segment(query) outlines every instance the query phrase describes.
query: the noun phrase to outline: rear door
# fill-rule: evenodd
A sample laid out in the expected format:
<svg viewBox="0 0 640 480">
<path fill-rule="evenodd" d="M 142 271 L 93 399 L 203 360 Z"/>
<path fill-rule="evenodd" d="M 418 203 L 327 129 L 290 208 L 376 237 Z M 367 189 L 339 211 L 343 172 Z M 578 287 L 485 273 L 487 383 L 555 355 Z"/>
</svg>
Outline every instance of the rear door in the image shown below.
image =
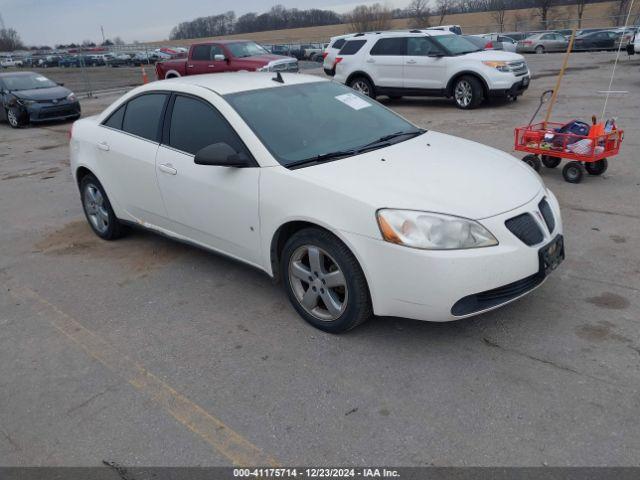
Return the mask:
<svg viewBox="0 0 640 480">
<path fill-rule="evenodd" d="M 163 144 L 159 147 L 156 164 L 158 181 L 171 225 L 171 230 L 201 244 L 254 264 L 259 264 L 259 238 L 258 191 L 260 168 L 237 168 L 194 164 L 194 156 L 199 150 L 209 145 L 222 142 L 226 143 L 237 152 L 250 156 L 243 142 L 219 111 L 205 99 L 183 94 L 176 94 L 170 104 L 163 136 Z"/>
<path fill-rule="evenodd" d="M 107 191 L 114 191 L 113 198 L 134 217 L 143 222 L 161 226 L 165 225 L 166 215 L 156 177 L 155 161 L 160 139 L 161 120 L 169 97 L 167 93 L 154 93 L 141 94 L 130 100 L 107 118 L 101 125 L 96 146 L 100 159 L 99 179 L 104 182 Z"/>
<path fill-rule="evenodd" d="M 406 37 L 390 37 L 377 40 L 366 57 L 367 70 L 370 71 L 376 86 L 399 88 L 404 88 L 404 67 L 406 47 Z"/>
<path fill-rule="evenodd" d="M 447 62 L 445 57 L 434 55 L 443 53 L 440 48 L 436 45 L 427 37 L 416 37 L 406 37 L 407 52 L 404 63 L 404 88 L 411 88 L 427 90 L 439 90 L 445 88 L 446 84 L 446 71 Z"/>
</svg>

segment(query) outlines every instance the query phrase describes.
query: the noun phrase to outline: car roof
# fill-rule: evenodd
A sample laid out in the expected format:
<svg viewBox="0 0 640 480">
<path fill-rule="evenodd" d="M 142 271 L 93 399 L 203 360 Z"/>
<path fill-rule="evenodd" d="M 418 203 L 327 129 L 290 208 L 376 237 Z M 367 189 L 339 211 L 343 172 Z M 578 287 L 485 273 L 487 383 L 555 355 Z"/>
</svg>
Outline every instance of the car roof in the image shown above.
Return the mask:
<svg viewBox="0 0 640 480">
<path fill-rule="evenodd" d="M 0 73 L 0 78 L 2 77 L 15 76 L 20 76 L 35 75 L 33 74 L 40 75 L 35 73 L 37 72 L 26 71 L 22 71 L 18 72 L 14 71 L 9 71 L 11 72 L 4 72 Z"/>
<path fill-rule="evenodd" d="M 152 82 L 143 87 L 139 91 L 154 90 L 171 90 L 170 85 L 195 86 L 203 87 L 220 95 L 224 95 L 241 92 L 286 86 L 330 81 L 314 75 L 309 75 L 294 73 L 281 73 L 284 83 L 272 80 L 277 77 L 275 72 L 225 72 L 181 77 Z"/>
<path fill-rule="evenodd" d="M 435 36 L 452 35 L 454 34 L 448 31 L 432 30 L 424 30 L 416 29 L 414 30 L 397 30 L 358 34 L 348 39 L 350 41 L 360 39 L 383 38 L 397 37 L 414 36 Z"/>
<path fill-rule="evenodd" d="M 256 43 L 252 40 L 244 39 L 228 39 L 224 40 L 215 40 L 204 42 L 200 42 L 192 44 L 192 46 L 199 45 L 221 44 L 225 44 L 244 43 L 249 42 Z M 158 50 L 160 49 L 155 49 Z"/>
</svg>

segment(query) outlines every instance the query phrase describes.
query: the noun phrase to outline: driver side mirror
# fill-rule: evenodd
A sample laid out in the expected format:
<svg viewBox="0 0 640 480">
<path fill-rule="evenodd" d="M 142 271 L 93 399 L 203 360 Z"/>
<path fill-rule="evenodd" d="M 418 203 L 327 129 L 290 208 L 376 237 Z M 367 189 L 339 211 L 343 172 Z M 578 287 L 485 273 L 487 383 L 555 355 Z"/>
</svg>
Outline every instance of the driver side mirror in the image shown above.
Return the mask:
<svg viewBox="0 0 640 480">
<path fill-rule="evenodd" d="M 432 51 L 434 52 L 430 52 L 427 56 L 429 57 L 436 58 L 440 58 L 445 56 L 445 54 L 443 52 L 439 51 Z"/>
<path fill-rule="evenodd" d="M 215 54 L 214 57 L 214 61 L 222 61 L 226 60 L 226 59 L 225 55 L 221 54 Z"/>
<path fill-rule="evenodd" d="M 246 154 L 236 152 L 231 146 L 224 142 L 220 142 L 204 147 L 195 154 L 194 163 L 201 165 L 221 166 L 226 167 L 244 168 L 251 166 L 249 159 Z"/>
</svg>

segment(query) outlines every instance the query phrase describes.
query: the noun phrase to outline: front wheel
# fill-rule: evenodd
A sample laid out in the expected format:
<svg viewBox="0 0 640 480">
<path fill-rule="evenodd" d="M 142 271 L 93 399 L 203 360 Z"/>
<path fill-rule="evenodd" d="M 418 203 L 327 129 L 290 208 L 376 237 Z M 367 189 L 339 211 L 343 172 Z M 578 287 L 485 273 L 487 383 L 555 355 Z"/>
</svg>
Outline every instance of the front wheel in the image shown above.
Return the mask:
<svg viewBox="0 0 640 480">
<path fill-rule="evenodd" d="M 373 313 L 367 283 L 359 263 L 349 249 L 337 238 L 329 232 L 316 228 L 308 228 L 295 233 L 286 243 L 280 260 L 281 278 L 290 301 L 298 313 L 309 323 L 317 328 L 330 333 L 341 333 L 351 329 L 367 320 Z"/>
<path fill-rule="evenodd" d="M 375 88 L 371 81 L 364 77 L 357 77 L 351 80 L 350 79 L 348 86 L 358 92 L 362 94 L 370 97 L 375 99 Z"/>
<path fill-rule="evenodd" d="M 124 235 L 126 229 L 119 221 L 114 212 L 106 193 L 98 180 L 92 174 L 86 174 L 80 182 L 81 198 L 84 211 L 89 224 L 96 235 L 105 240 L 114 240 Z"/>
<path fill-rule="evenodd" d="M 9 124 L 12 128 L 19 128 L 25 126 L 27 122 L 25 113 L 19 109 L 14 107 L 6 109 L 6 117 Z"/>
<path fill-rule="evenodd" d="M 482 85 L 478 79 L 472 76 L 464 76 L 456 81 L 453 91 L 455 101 L 458 108 L 465 109 L 472 109 L 477 107 L 483 100 L 484 94 Z"/>
</svg>

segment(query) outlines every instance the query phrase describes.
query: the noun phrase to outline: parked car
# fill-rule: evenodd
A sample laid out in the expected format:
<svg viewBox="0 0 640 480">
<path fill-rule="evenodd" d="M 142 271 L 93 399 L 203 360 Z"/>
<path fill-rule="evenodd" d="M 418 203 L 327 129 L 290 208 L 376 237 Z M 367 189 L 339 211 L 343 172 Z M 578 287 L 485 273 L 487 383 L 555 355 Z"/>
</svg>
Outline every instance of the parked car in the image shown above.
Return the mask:
<svg viewBox="0 0 640 480">
<path fill-rule="evenodd" d="M 177 59 L 156 63 L 156 74 L 158 79 L 172 78 L 181 76 L 245 70 L 252 71 L 298 71 L 298 62 L 294 59 L 272 54 L 253 41 L 237 40 L 221 40 L 221 41 L 202 43 L 192 45 L 189 51 L 187 59 Z"/>
<path fill-rule="evenodd" d="M 6 56 L 8 57 L 4 57 L 0 58 L 0 67 L 5 68 L 18 67 L 22 67 L 23 63 L 22 59 L 10 56 Z"/>
<path fill-rule="evenodd" d="M 326 75 L 332 76 L 335 75 L 335 61 L 338 53 L 348 38 L 354 37 L 357 34 L 349 34 L 345 35 L 342 35 L 331 37 L 328 45 L 323 52 L 323 69 Z"/>
<path fill-rule="evenodd" d="M 58 64 L 59 67 L 65 68 L 76 67 L 80 67 L 81 65 L 81 60 L 80 56 L 74 55 L 76 56 L 63 56 L 59 59 Z"/>
<path fill-rule="evenodd" d="M 556 198 L 532 169 L 511 155 L 467 140 L 421 129 L 380 104 L 335 82 L 308 75 L 239 72 L 152 83 L 134 89 L 98 115 L 78 121 L 73 126 L 70 143 L 71 169 L 90 228 L 102 239 L 113 240 L 125 234 L 126 224 L 135 224 L 245 262 L 281 282 L 295 310 L 314 327 L 334 333 L 348 331 L 374 314 L 434 321 L 454 320 L 485 312 L 518 299 L 540 285 L 564 258 L 562 219 Z"/>
<path fill-rule="evenodd" d="M 476 108 L 486 97 L 501 97 L 513 99 L 522 94 L 529 87 L 530 73 L 522 55 L 501 51 L 484 51 L 462 36 L 438 31 L 388 32 L 358 36 L 347 40 L 336 58 L 336 71 L 334 79 L 349 86 L 363 94 L 373 97 L 383 94 L 395 99 L 407 95 L 439 96 L 453 98 L 459 108 L 467 109 Z"/>
<path fill-rule="evenodd" d="M 303 50 L 302 59 L 314 61 L 318 61 L 318 57 L 322 60 L 323 44 L 309 44 L 307 45 L 303 45 Z"/>
<path fill-rule="evenodd" d="M 459 35 L 462 35 L 463 33 L 460 25 L 440 25 L 442 26 L 428 27 L 424 30 L 431 30 L 448 32 Z"/>
<path fill-rule="evenodd" d="M 511 52 L 516 52 L 516 48 L 517 42 L 513 39 L 507 36 L 499 34 L 487 34 L 480 37 L 488 41 L 486 45 L 485 44 L 485 49 L 490 49 L 503 50 Z"/>
<path fill-rule="evenodd" d="M 74 93 L 68 89 L 39 74 L 32 72 L 13 72 L 9 73 L 0 73 L 0 120 L 5 120 L 15 129 L 26 125 L 30 122 L 36 122 L 58 120 L 76 119 L 80 117 L 81 111 L 80 105 Z"/>
<path fill-rule="evenodd" d="M 499 34 L 513 39 L 513 40 L 517 42 L 527 37 L 528 35 L 524 32 L 505 32 Z"/>
<path fill-rule="evenodd" d="M 629 55 L 640 54 L 640 32 L 636 32 L 633 38 L 629 43 L 627 46 L 627 52 Z"/>
<path fill-rule="evenodd" d="M 57 55 L 48 55 L 38 59 L 38 63 L 37 66 L 41 68 L 47 68 L 58 67 L 61 56 Z"/>
<path fill-rule="evenodd" d="M 152 52 L 139 51 L 134 53 L 130 63 L 133 65 L 138 66 L 146 64 L 154 64 L 159 58 Z"/>
<path fill-rule="evenodd" d="M 516 48 L 517 53 L 534 53 L 541 54 L 549 52 L 555 52 L 566 51 L 568 47 L 568 40 L 563 34 L 552 32 L 550 33 L 540 33 L 532 35 L 522 40 L 518 41 Z"/>
<path fill-rule="evenodd" d="M 573 49 L 575 51 L 613 50 L 617 49 L 619 40 L 621 36 L 621 32 L 611 31 L 598 31 L 584 34 L 577 37 L 574 42 Z"/>
</svg>

